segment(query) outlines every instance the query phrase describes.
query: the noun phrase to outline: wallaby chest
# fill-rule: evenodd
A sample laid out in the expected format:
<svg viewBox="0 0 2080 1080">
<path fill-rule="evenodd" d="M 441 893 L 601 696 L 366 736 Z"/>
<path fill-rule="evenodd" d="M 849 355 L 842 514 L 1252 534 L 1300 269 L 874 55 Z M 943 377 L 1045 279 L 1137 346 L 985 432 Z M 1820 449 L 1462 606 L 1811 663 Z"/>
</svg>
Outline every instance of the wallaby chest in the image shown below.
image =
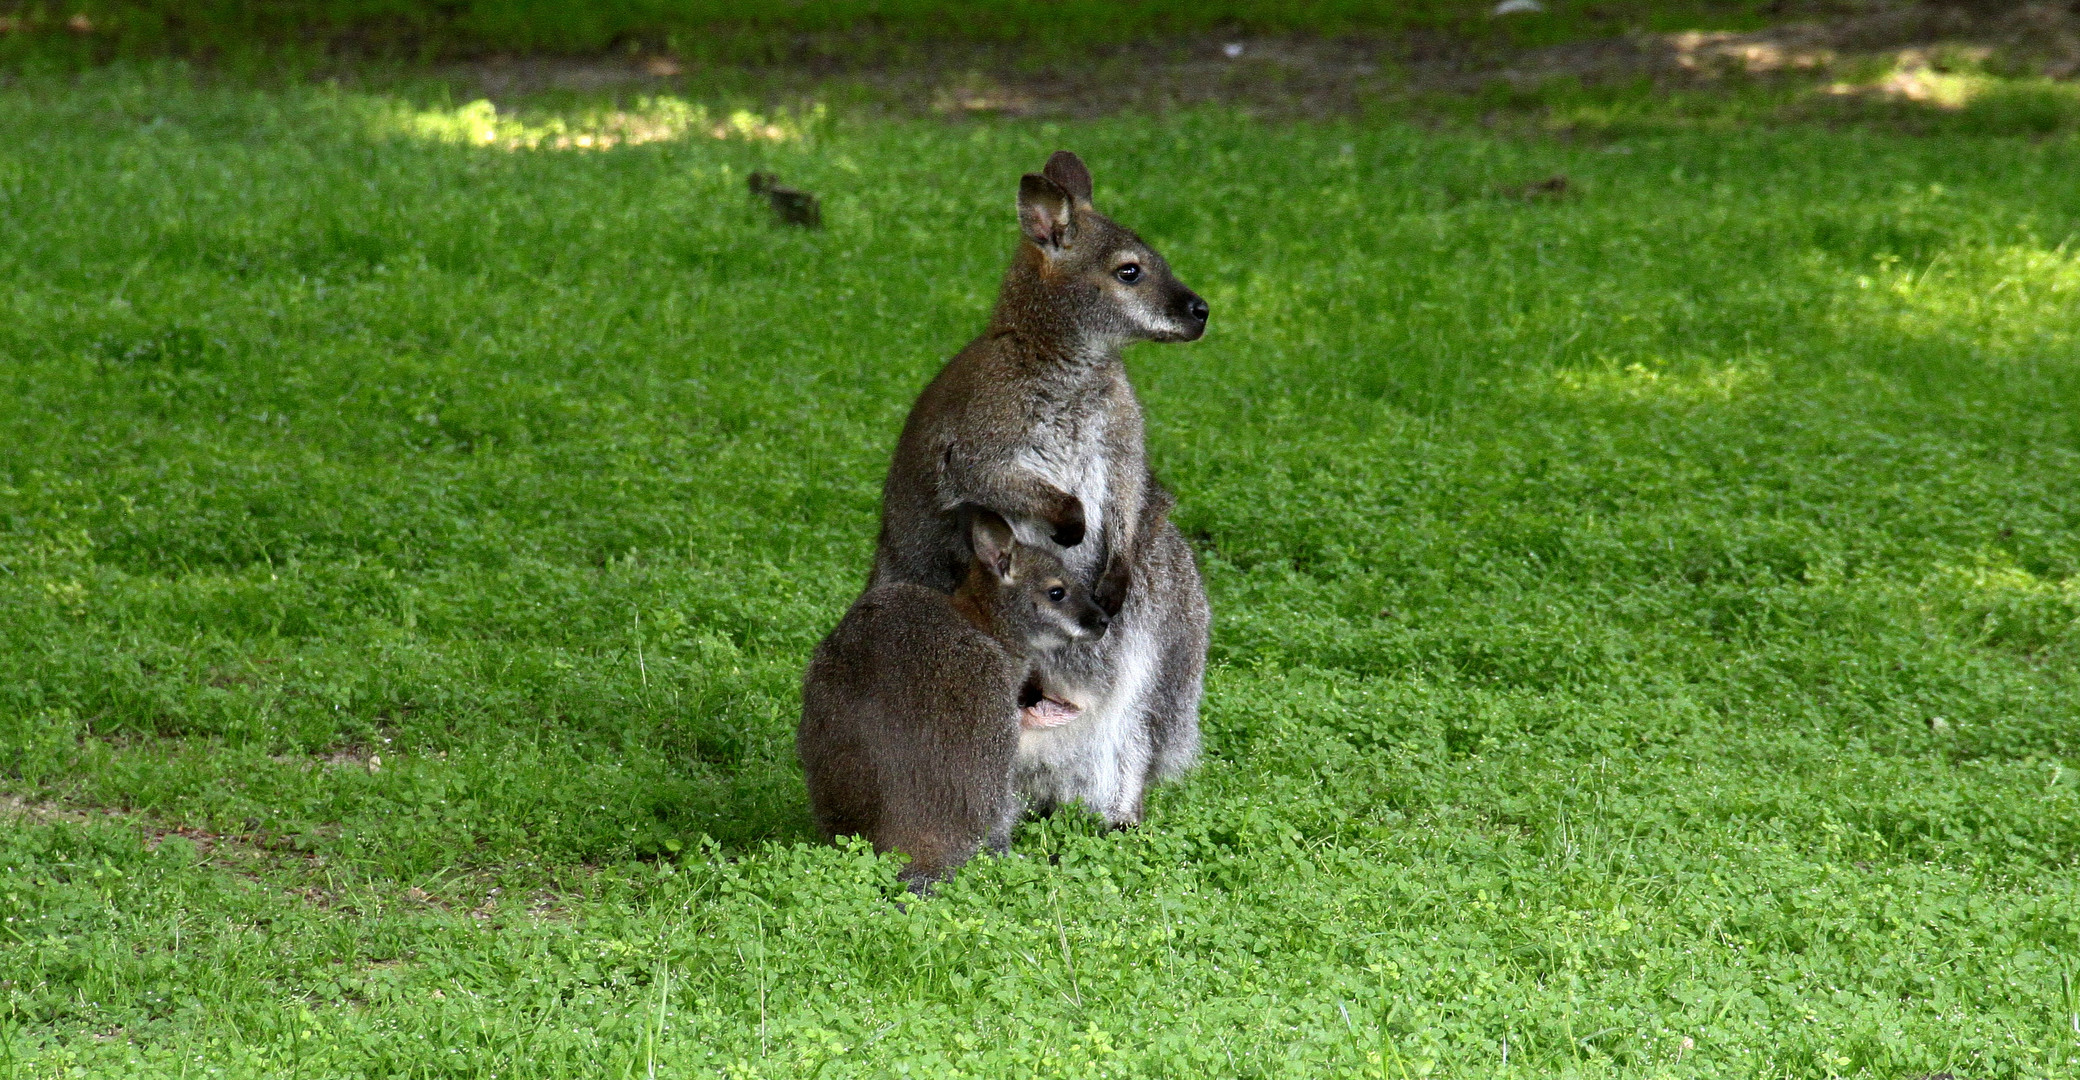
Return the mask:
<svg viewBox="0 0 2080 1080">
<path fill-rule="evenodd" d="M 1087 411 L 1067 410 L 1035 417 L 1011 456 L 1012 464 L 1075 496 L 1082 502 L 1089 536 L 1102 536 L 1107 518 L 1119 511 L 1112 487 L 1117 454 L 1109 437 L 1113 417 L 1106 407 Z M 1063 551 L 1065 561 L 1073 570 L 1088 570 L 1100 554 L 1101 544 L 1088 543 Z M 1046 530 L 1039 522 L 1021 522 L 1021 539 L 1031 544 L 1043 541 Z"/>
<path fill-rule="evenodd" d="M 1092 361 L 1072 379 L 1040 380 L 1028 390 L 1013 437 L 1018 446 L 1013 463 L 1078 496 L 1083 503 L 1088 528 L 1092 534 L 1103 534 L 1104 518 L 1119 512 L 1133 513 L 1133 508 L 1118 506 L 1117 478 L 1142 468 L 1142 428 L 1140 406 L 1117 358 Z"/>
</svg>

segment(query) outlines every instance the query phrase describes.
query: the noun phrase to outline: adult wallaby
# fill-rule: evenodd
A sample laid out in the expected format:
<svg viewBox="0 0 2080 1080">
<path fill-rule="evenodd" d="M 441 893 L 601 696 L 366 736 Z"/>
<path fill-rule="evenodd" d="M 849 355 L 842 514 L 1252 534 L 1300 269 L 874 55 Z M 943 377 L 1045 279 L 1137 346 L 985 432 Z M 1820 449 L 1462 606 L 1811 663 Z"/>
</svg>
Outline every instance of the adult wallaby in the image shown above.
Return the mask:
<svg viewBox="0 0 2080 1080">
<path fill-rule="evenodd" d="M 954 873 L 985 843 L 1000 854 L 1007 846 L 1019 810 L 1011 779 L 1020 735 L 1018 693 L 1029 677 L 1032 659 L 1104 634 L 1110 619 L 1051 551 L 1018 544 L 1007 522 L 985 509 L 969 513 L 972 559 L 966 578 L 951 595 L 904 581 L 870 587 L 818 647 L 805 676 L 797 747 L 817 825 L 826 837 L 865 835 L 879 851 L 896 850 L 910 857 L 902 879 L 921 892 Z"/>
<path fill-rule="evenodd" d="M 968 556 L 959 525 L 963 506 L 982 506 L 1006 518 L 1026 545 L 1052 545 L 1114 620 L 1110 635 L 1066 647 L 1037 665 L 1042 707 L 1021 737 L 1016 785 L 1036 811 L 1079 800 L 1118 827 L 1139 822 L 1147 784 L 1183 772 L 1198 754 L 1197 716 L 1210 616 L 1192 552 L 1166 517 L 1170 502 L 1146 467 L 1142 411 L 1120 358 L 1121 347 L 1136 340 L 1191 341 L 1204 335 L 1209 305 L 1174 277 L 1164 259 L 1137 236 L 1094 209 L 1092 176 L 1077 155 L 1063 151 L 1022 179 L 1017 203 L 1022 239 L 986 332 L 955 356 L 920 395 L 904 427 L 886 483 L 873 583 L 909 582 L 945 592 L 959 583 Z"/>
</svg>

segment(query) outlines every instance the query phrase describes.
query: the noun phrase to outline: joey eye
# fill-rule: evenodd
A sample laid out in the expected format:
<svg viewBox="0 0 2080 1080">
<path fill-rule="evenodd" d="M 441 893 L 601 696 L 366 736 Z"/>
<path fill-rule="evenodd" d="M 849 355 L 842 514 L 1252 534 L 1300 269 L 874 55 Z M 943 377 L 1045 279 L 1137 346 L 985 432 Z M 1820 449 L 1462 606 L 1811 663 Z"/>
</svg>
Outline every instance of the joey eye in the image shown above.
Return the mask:
<svg viewBox="0 0 2080 1080">
<path fill-rule="evenodd" d="M 1142 269 L 1140 265 L 1135 263 L 1126 263 L 1115 270 L 1115 276 L 1124 283 L 1132 284 L 1139 280 L 1142 275 Z"/>
<path fill-rule="evenodd" d="M 1066 590 L 1060 586 L 1056 586 L 1049 589 L 1046 594 L 1049 600 L 1058 603 L 1065 599 L 1066 595 Z"/>
</svg>

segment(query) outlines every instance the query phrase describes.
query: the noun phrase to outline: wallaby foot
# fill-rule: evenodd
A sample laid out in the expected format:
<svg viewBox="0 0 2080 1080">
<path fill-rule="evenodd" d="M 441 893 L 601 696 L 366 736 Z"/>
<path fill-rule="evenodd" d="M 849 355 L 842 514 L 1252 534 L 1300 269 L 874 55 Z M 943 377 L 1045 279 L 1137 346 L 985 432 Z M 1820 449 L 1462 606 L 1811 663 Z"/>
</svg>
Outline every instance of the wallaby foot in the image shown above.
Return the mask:
<svg viewBox="0 0 2080 1080">
<path fill-rule="evenodd" d="M 944 877 L 937 875 L 916 875 L 900 874 L 898 880 L 905 886 L 909 893 L 919 898 L 926 898 L 935 894 L 937 886 Z M 898 901 L 898 908 L 902 908 L 902 902 Z"/>
<path fill-rule="evenodd" d="M 985 838 L 984 847 L 992 856 L 1003 857 L 1008 855 L 1012 838 L 1019 818 L 1017 798 L 1007 792 L 1002 801 L 1003 812 L 992 826 L 989 835 Z"/>
</svg>

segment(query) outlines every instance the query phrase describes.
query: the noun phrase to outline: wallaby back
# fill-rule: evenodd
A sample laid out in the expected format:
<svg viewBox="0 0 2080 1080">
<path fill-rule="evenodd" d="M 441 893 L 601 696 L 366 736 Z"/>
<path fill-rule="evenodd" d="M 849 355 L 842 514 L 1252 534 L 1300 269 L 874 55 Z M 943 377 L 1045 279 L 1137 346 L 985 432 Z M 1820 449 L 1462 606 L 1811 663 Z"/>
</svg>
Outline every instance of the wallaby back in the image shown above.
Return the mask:
<svg viewBox="0 0 2080 1080">
<path fill-rule="evenodd" d="M 1016 695 L 1028 674 L 1030 657 L 1103 633 L 1108 619 L 1051 553 L 1017 546 L 1009 526 L 993 515 L 975 514 L 972 571 L 952 597 L 905 581 L 876 586 L 861 597 L 817 649 L 805 677 L 797 747 L 818 828 L 827 837 L 865 835 L 879 851 L 898 851 L 911 858 L 902 878 L 920 891 L 949 876 L 984 844 L 1000 851 L 1007 847 L 1019 807 L 1011 783 L 1019 734 Z"/>
</svg>

